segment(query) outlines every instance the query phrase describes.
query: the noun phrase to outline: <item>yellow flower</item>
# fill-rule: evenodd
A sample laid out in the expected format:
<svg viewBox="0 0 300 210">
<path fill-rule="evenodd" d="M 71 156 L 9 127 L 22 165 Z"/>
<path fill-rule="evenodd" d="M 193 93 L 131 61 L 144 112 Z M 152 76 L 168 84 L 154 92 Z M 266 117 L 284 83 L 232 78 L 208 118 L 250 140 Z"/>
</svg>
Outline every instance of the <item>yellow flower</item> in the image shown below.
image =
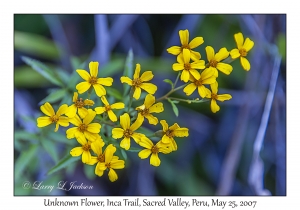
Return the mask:
<svg viewBox="0 0 300 210">
<path fill-rule="evenodd" d="M 73 118 L 76 114 L 78 109 L 78 113 L 81 118 L 84 118 L 88 113 L 87 109 L 83 106 L 92 106 L 94 105 L 94 101 L 87 99 L 83 100 L 82 98 L 78 98 L 78 93 L 76 92 L 74 92 L 73 99 L 74 104 L 73 104 L 70 106 L 68 108 L 65 114 L 70 118 Z"/>
<path fill-rule="evenodd" d="M 82 155 L 82 162 L 85 163 L 89 163 L 91 160 L 91 155 L 90 150 L 94 143 L 101 145 L 105 143 L 101 140 L 103 139 L 97 139 L 97 140 L 93 142 L 87 141 L 85 137 L 84 136 L 82 137 L 77 139 L 78 143 L 79 143 L 83 146 L 73 148 L 70 152 L 71 156 L 76 157 Z"/>
<path fill-rule="evenodd" d="M 165 120 L 161 120 L 160 122 L 163 128 L 163 132 L 162 143 L 166 144 L 170 144 L 172 151 L 178 150 L 177 149 L 177 145 L 174 139 L 174 137 L 186 137 L 189 135 L 188 130 L 189 132 L 188 128 L 182 128 L 176 123 L 169 127 Z"/>
<path fill-rule="evenodd" d="M 113 80 L 111 77 L 103 78 L 97 78 L 98 74 L 98 67 L 99 63 L 97 62 L 90 62 L 89 64 L 90 74 L 85 70 L 80 69 L 76 70 L 77 72 L 85 81 L 80 83 L 76 85 L 76 88 L 80 94 L 84 93 L 85 92 L 92 86 L 93 86 L 97 95 L 97 96 L 101 97 L 102 95 L 106 95 L 106 91 L 103 85 L 106 86 L 111 86 L 113 82 Z"/>
<path fill-rule="evenodd" d="M 96 112 L 90 109 L 88 109 L 88 113 L 82 122 L 78 115 L 75 115 L 75 117 L 70 119 L 70 123 L 78 127 L 69 128 L 66 132 L 68 140 L 75 137 L 78 141 L 79 138 L 83 138 L 84 135 L 89 141 L 94 141 L 97 139 L 101 138 L 99 134 L 101 126 L 99 123 L 91 123 L 94 118 L 95 118 Z"/>
<path fill-rule="evenodd" d="M 141 89 L 142 89 L 151 94 L 153 94 L 156 92 L 157 88 L 157 86 L 151 83 L 145 83 L 146 81 L 150 81 L 154 76 L 152 72 L 153 71 L 148 71 L 144 72 L 140 77 L 140 72 L 141 68 L 140 64 L 136 64 L 136 67 L 135 72 L 133 76 L 133 80 L 132 81 L 129 77 L 123 76 L 120 79 L 122 83 L 126 83 L 134 88 L 134 92 L 133 96 L 136 100 L 140 98 L 141 93 Z"/>
<path fill-rule="evenodd" d="M 125 163 L 124 160 L 119 160 L 117 156 L 113 156 L 116 151 L 116 147 L 111 144 L 107 146 L 107 147 L 105 150 L 104 155 L 100 157 L 100 160 L 97 165 L 95 171 L 96 172 L 102 176 L 104 170 L 109 169 L 108 176 L 110 181 L 113 182 L 117 180 L 118 178 L 117 174 L 114 169 L 122 169 L 125 167 Z"/>
<path fill-rule="evenodd" d="M 151 114 L 152 113 L 160 113 L 164 111 L 163 104 L 164 103 L 158 102 L 160 103 L 155 103 L 155 98 L 153 95 L 149 94 L 145 97 L 145 99 L 144 104 L 136 108 L 137 111 L 138 109 L 138 115 L 141 115 L 140 119 L 141 118 L 143 118 L 143 121 L 145 116 L 148 119 L 149 123 L 155 125 L 158 123 L 158 119 Z"/>
<path fill-rule="evenodd" d="M 232 59 L 236 59 L 236 58 L 240 57 L 240 61 L 242 66 L 244 70 L 249 71 L 251 66 L 250 65 L 249 61 L 245 58 L 250 50 L 253 48 L 254 44 L 254 42 L 248 38 L 245 39 L 245 43 L 244 40 L 244 38 L 242 33 L 238 33 L 234 35 L 234 38 L 237 45 L 237 49 L 235 49 L 231 50 L 230 54 Z"/>
<path fill-rule="evenodd" d="M 139 143 L 139 145 L 145 148 L 147 148 L 142 150 L 138 153 L 138 156 L 142 159 L 148 158 L 151 153 L 150 162 L 150 164 L 157 167 L 158 166 L 159 166 L 161 162 L 158 156 L 159 151 L 160 152 L 166 154 L 167 154 L 173 151 L 160 141 L 155 145 L 154 145 L 152 141 L 146 137 L 143 137 Z"/>
<path fill-rule="evenodd" d="M 128 114 L 129 113 L 124 113 L 124 114 L 120 116 L 120 123 L 122 128 L 113 128 L 112 131 L 112 136 L 114 139 L 118 139 L 124 137 L 124 138 L 120 143 L 120 147 L 125 148 L 123 149 L 128 150 L 130 147 L 130 138 L 133 138 L 136 143 L 138 143 L 139 142 L 141 137 L 145 135 L 144 134 L 136 133 L 135 131 L 142 125 L 143 121 L 143 119 L 141 115 L 138 115 L 138 116 L 135 122 L 131 125 L 130 124 L 130 118 Z"/>
<path fill-rule="evenodd" d="M 69 121 L 68 117 L 60 116 L 65 113 L 68 107 L 68 105 L 64 104 L 60 106 L 57 112 L 55 113 L 53 108 L 50 103 L 46 102 L 45 104 L 40 107 L 41 110 L 46 116 L 41 117 L 37 118 L 37 126 L 40 127 L 44 127 L 50 124 L 55 123 L 56 123 L 55 132 L 58 130 L 59 126 L 60 125 L 65 127 L 69 126 Z"/>
<path fill-rule="evenodd" d="M 218 83 L 216 82 L 210 85 L 211 87 L 211 91 L 209 91 L 209 94 L 205 97 L 210 98 L 211 98 L 211 109 L 213 113 L 215 113 L 220 110 L 220 108 L 217 103 L 216 101 L 218 100 L 219 101 L 223 102 L 225 100 L 229 100 L 233 97 L 229 94 L 223 94 L 219 95 L 217 94 L 218 90 Z"/>
<path fill-rule="evenodd" d="M 215 70 L 210 67 L 209 67 L 202 72 L 200 77 L 197 81 L 194 77 L 192 77 L 189 79 L 193 82 L 189 84 L 182 90 L 189 96 L 190 95 L 198 88 L 198 92 L 201 97 L 204 98 L 210 92 L 208 92 L 209 90 L 203 85 L 207 84 L 211 84 L 215 82 L 216 82 L 216 77 L 214 76 Z"/>
<path fill-rule="evenodd" d="M 222 60 L 226 59 L 229 55 L 229 53 L 225 47 L 220 49 L 218 53 L 216 53 L 216 55 L 214 50 L 211 46 L 207 46 L 205 49 L 206 51 L 207 57 L 209 64 L 209 66 L 219 70 L 220 71 L 227 75 L 229 75 L 232 71 L 233 70 L 232 66 L 226 63 L 219 62 Z M 215 76 L 218 77 L 218 71 L 215 71 Z"/>
<path fill-rule="evenodd" d="M 102 96 L 101 99 L 101 100 L 105 106 L 103 107 L 96 107 L 95 110 L 97 114 L 101 114 L 105 112 L 107 112 L 110 120 L 114 122 L 117 121 L 117 117 L 116 116 L 112 110 L 113 109 L 123 109 L 125 106 L 125 104 L 121 102 L 115 103 L 111 105 L 108 102 L 105 97 L 106 96 Z"/>
<path fill-rule="evenodd" d="M 200 53 L 192 50 L 190 49 L 193 49 L 204 43 L 203 37 L 198 37 L 194 38 L 189 44 L 189 32 L 186 28 L 186 30 L 180 30 L 179 33 L 180 41 L 182 46 L 173 46 L 167 49 L 168 53 L 175 55 L 178 55 L 182 56 L 183 50 L 184 49 L 186 49 L 190 51 L 191 55 L 191 59 L 194 61 L 199 60 L 201 57 Z"/>
<path fill-rule="evenodd" d="M 204 69 L 205 67 L 205 61 L 203 60 L 198 60 L 194 62 L 190 63 L 190 58 L 191 54 L 189 50 L 185 49 L 183 49 L 183 53 L 177 57 L 177 62 L 179 63 L 174 63 L 172 67 L 174 71 L 181 71 L 182 69 L 181 80 L 187 83 L 191 74 L 195 79 L 200 79 L 200 73 L 195 69 Z"/>
</svg>

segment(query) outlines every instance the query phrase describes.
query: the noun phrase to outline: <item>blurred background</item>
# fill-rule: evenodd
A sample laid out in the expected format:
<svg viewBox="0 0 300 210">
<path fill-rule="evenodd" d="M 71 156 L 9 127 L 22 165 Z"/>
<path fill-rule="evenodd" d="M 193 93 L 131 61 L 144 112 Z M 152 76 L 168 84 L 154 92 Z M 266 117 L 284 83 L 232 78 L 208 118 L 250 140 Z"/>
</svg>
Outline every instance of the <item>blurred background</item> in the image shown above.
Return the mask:
<svg viewBox="0 0 300 210">
<path fill-rule="evenodd" d="M 275 195 L 286 196 L 286 14 L 253 15 L 205 15 L 187 14 L 179 15 L 148 14 L 120 15 L 116 14 L 104 15 L 62 15 L 14 14 L 14 185 L 14 195 L 160 195 L 164 196 L 205 195 Z M 160 154 L 161 164 L 158 168 L 149 165 L 149 159 L 141 160 L 135 152 L 122 153 L 121 159 L 126 158 L 126 167 L 117 171 L 119 179 L 112 184 L 108 179 L 106 172 L 101 178 L 94 175 L 94 167 L 83 165 L 81 161 L 65 163 L 66 167 L 54 168 L 76 144 L 75 140 L 69 141 L 65 136 L 66 128 L 61 127 L 57 133 L 53 133 L 54 127 L 36 128 L 36 118 L 43 115 L 40 110 L 40 106 L 47 101 L 54 105 L 55 109 L 63 103 L 71 104 L 75 86 L 80 79 L 74 70 L 81 68 L 88 70 L 89 61 L 100 61 L 99 73 L 102 77 L 109 76 L 114 78 L 114 89 L 109 89 L 109 94 L 119 97 L 117 89 L 121 91 L 123 87 L 119 79 L 123 74 L 127 58 L 133 59 L 133 69 L 136 63 L 141 63 L 142 71 L 153 70 L 154 76 L 153 83 L 159 87 L 155 95 L 158 99 L 170 90 L 170 85 L 162 81 L 167 78 L 174 81 L 177 75 L 172 69 L 172 64 L 176 62 L 175 56 L 168 54 L 166 49 L 175 45 L 180 46 L 178 31 L 188 29 L 190 33 L 190 40 L 197 36 L 204 37 L 204 43 L 195 49 L 202 54 L 202 59 L 206 60 L 205 46 L 211 45 L 216 51 L 225 46 L 228 50 L 236 48 L 233 34 L 241 32 L 255 42 L 254 47 L 247 56 L 251 64 L 251 69 L 248 73 L 242 69 L 239 61 L 232 62 L 233 72 L 228 76 L 219 73 L 219 93 L 230 93 L 233 99 L 219 104 L 221 109 L 215 115 L 211 112 L 209 103 L 189 104 L 181 102 L 177 105 L 180 115 L 176 117 L 169 102 L 164 101 L 165 112 L 156 117 L 167 120 L 170 126 L 176 122 L 182 127 L 189 127 L 189 138 L 176 138 L 178 150 L 167 155 Z M 64 191 L 55 189 L 50 192 L 46 190 L 23 189 L 22 184 L 26 181 L 43 181 L 43 185 L 55 185 L 62 180 L 70 182 L 75 181 L 93 186 L 93 190 L 78 190 Z M 186 98 L 182 91 L 178 91 L 172 96 Z M 149 125 L 148 129 L 155 131 L 162 128 L 159 124 L 154 128 Z M 200 97 L 195 92 L 190 98 Z M 58 77 L 61 81 L 55 81 L 53 75 Z M 128 56 L 130 49 L 132 53 Z"/>
</svg>

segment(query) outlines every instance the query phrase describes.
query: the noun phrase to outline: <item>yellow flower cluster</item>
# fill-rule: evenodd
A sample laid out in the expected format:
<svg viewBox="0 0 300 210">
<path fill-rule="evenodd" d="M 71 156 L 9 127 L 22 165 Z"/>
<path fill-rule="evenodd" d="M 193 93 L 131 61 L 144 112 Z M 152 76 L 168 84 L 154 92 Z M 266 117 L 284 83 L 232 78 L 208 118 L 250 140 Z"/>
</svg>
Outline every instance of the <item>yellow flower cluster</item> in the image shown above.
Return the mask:
<svg viewBox="0 0 300 210">
<path fill-rule="evenodd" d="M 109 103 L 105 86 L 112 86 L 114 78 L 108 77 L 104 78 L 98 77 L 99 62 L 89 62 L 89 72 L 83 69 L 75 70 L 84 81 L 76 85 L 77 92 L 73 94 L 72 105 L 62 104 L 55 113 L 51 104 L 47 102 L 40 107 L 41 111 L 47 116 L 37 117 L 37 126 L 41 128 L 55 123 L 55 132 L 59 130 L 59 125 L 66 127 L 66 138 L 71 139 L 75 138 L 80 145 L 70 150 L 70 155 L 75 157 L 80 156 L 83 164 L 95 165 L 95 175 L 102 176 L 106 170 L 111 183 L 119 179 L 115 169 L 124 169 L 125 161 L 119 159 L 118 152 L 124 152 L 131 149 L 132 142 L 141 147 L 138 154 L 141 159 L 147 159 L 150 155 L 150 164 L 157 167 L 161 164 L 159 153 L 167 154 L 177 150 L 176 137 L 189 137 L 189 128 L 181 127 L 176 123 L 170 126 L 165 119 L 158 119 L 157 114 L 164 112 L 164 105 L 160 101 L 165 99 L 173 103 L 169 95 L 175 91 L 183 88 L 184 93 L 189 96 L 197 89 L 200 97 L 204 99 L 211 99 L 211 109 L 214 114 L 221 109 L 216 102 L 232 99 L 230 94 L 218 94 L 218 70 L 228 76 L 234 68 L 227 61 L 230 54 L 232 59 L 239 58 L 244 69 L 248 71 L 251 63 L 245 58 L 255 43 L 248 38 L 244 41 L 243 35 L 239 33 L 233 35 L 238 47 L 229 52 L 224 46 L 216 54 L 212 46 L 205 47 L 207 60 L 201 60 L 200 53 L 192 50 L 204 43 L 203 37 L 196 37 L 189 43 L 189 30 L 179 30 L 181 46 L 173 46 L 166 50 L 170 53 L 177 56 L 177 62 L 172 65 L 173 71 L 178 71 L 178 76 L 186 85 L 175 88 L 177 79 L 170 92 L 158 99 L 154 95 L 157 90 L 157 85 L 150 83 L 154 76 L 151 70 L 141 73 L 141 65 L 137 63 L 133 75 L 125 75 L 120 78 L 120 82 L 128 84 L 131 88 L 129 104 L 124 102 Z M 141 128 L 144 123 L 156 125 L 160 122 L 162 130 L 158 130 L 152 135 L 145 135 Z M 132 108 L 132 98 L 137 104 L 142 95 L 142 90 L 147 92 L 143 102 Z M 97 101 L 101 101 L 102 105 L 91 108 Z M 88 92 L 88 99 L 78 95 Z M 91 100 L 91 94 L 94 89 L 95 97 Z M 128 112 L 124 111 L 126 105 Z"/>
<path fill-rule="evenodd" d="M 220 108 L 216 101 L 224 101 L 232 98 L 231 94 L 218 94 L 218 84 L 217 80 L 218 76 L 218 71 L 220 71 L 226 75 L 229 75 L 233 69 L 229 63 L 225 63 L 230 54 L 232 59 L 240 58 L 241 65 L 246 71 L 250 70 L 250 62 L 245 58 L 254 45 L 254 42 L 247 37 L 244 43 L 244 38 L 242 33 L 238 33 L 233 36 L 237 45 L 237 49 L 233 49 L 229 52 L 225 47 L 221 48 L 216 54 L 213 47 L 209 46 L 205 47 L 207 62 L 201 59 L 201 53 L 191 50 L 204 43 L 203 37 L 196 37 L 189 43 L 189 30 L 180 30 L 179 34 L 181 46 L 172 46 L 166 50 L 171 54 L 177 56 L 177 63 L 174 63 L 172 67 L 174 71 L 181 71 L 181 80 L 186 83 L 188 83 L 183 90 L 186 95 L 189 96 L 197 89 L 200 97 L 211 99 L 211 109 L 214 114 L 221 109 Z M 210 85 L 210 89 L 206 86 Z"/>
</svg>

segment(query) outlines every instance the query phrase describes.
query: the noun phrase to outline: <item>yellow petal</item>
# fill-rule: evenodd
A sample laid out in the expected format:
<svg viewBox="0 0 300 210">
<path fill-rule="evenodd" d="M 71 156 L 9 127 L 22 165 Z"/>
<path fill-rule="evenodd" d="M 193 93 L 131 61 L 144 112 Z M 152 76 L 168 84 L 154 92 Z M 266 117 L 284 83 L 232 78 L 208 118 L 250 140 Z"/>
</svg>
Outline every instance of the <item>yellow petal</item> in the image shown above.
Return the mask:
<svg viewBox="0 0 300 210">
<path fill-rule="evenodd" d="M 91 76 L 96 77 L 97 77 L 98 73 L 98 69 L 99 63 L 97 62 L 90 62 L 89 65 L 90 72 Z"/>
<path fill-rule="evenodd" d="M 175 63 L 172 65 L 172 69 L 175 71 L 179 71 L 184 69 L 184 64 L 182 63 Z"/>
<path fill-rule="evenodd" d="M 190 64 L 191 65 L 191 69 L 205 69 L 205 61 L 203 60 L 198 60 Z"/>
<path fill-rule="evenodd" d="M 173 46 L 169 48 L 168 47 L 167 52 L 173 55 L 178 55 L 181 51 L 181 47 L 177 46 Z"/>
<path fill-rule="evenodd" d="M 117 169 L 123 169 L 125 167 L 125 163 L 124 160 L 112 160 L 110 166 L 112 167 L 110 168 Z"/>
<path fill-rule="evenodd" d="M 123 76 L 120 78 L 121 82 L 122 83 L 126 83 L 131 86 L 132 86 L 132 81 L 129 77 Z"/>
<path fill-rule="evenodd" d="M 189 132 L 188 134 L 189 129 L 187 128 L 179 128 L 173 131 L 174 136 L 179 137 L 185 137 L 189 136 Z"/>
<path fill-rule="evenodd" d="M 233 97 L 229 94 L 220 94 L 222 95 L 218 95 L 217 101 L 218 100 L 223 102 L 225 100 L 229 100 Z"/>
<path fill-rule="evenodd" d="M 131 136 L 138 145 L 141 140 L 141 138 L 145 137 L 145 135 L 140 133 L 133 133 Z"/>
<path fill-rule="evenodd" d="M 98 84 L 94 84 L 93 86 L 95 90 L 97 96 L 100 97 L 104 95 L 106 95 L 106 90 L 105 89 L 102 85 Z"/>
<path fill-rule="evenodd" d="M 97 107 L 96 106 L 95 111 L 97 114 L 101 114 L 105 112 L 106 110 L 106 108 L 104 107 Z"/>
<path fill-rule="evenodd" d="M 106 165 L 104 164 L 106 163 L 101 163 L 99 162 L 96 167 L 97 167 L 97 171 L 103 171 L 107 169 Z"/>
<path fill-rule="evenodd" d="M 190 75 L 189 71 L 185 70 L 183 70 L 181 76 L 181 80 L 185 82 L 188 82 L 190 77 Z"/>
<path fill-rule="evenodd" d="M 116 151 L 116 147 L 111 144 L 109 144 L 105 150 L 104 152 L 105 154 L 105 163 L 107 164 L 111 162 L 113 155 Z"/>
<path fill-rule="evenodd" d="M 150 149 L 143 149 L 145 150 L 141 150 L 138 154 L 138 155 L 141 159 L 145 159 L 148 158 L 151 153 L 152 153 Z"/>
<path fill-rule="evenodd" d="M 83 119 L 83 123 L 86 125 L 88 125 L 91 121 L 92 123 L 92 121 L 95 117 L 96 116 L 96 112 L 91 109 L 88 109 L 88 115 Z"/>
<path fill-rule="evenodd" d="M 214 68 L 210 67 L 208 68 L 207 68 L 201 73 L 201 77 L 202 81 L 209 78 L 213 76 L 215 71 Z"/>
<path fill-rule="evenodd" d="M 243 34 L 239 32 L 240 33 L 234 34 L 234 38 L 237 45 L 238 49 L 241 49 L 243 45 L 244 41 L 244 39 Z"/>
<path fill-rule="evenodd" d="M 212 99 L 211 102 L 211 109 L 213 113 L 215 113 L 220 110 L 220 108 L 216 102 L 216 100 Z"/>
<path fill-rule="evenodd" d="M 193 61 L 197 61 L 201 58 L 201 54 L 198 52 L 191 50 L 190 49 L 190 54 L 191 52 L 190 56 Z"/>
<path fill-rule="evenodd" d="M 81 118 L 85 118 L 88 113 L 88 110 L 86 108 L 82 107 L 83 108 L 78 108 L 78 113 Z"/>
<path fill-rule="evenodd" d="M 112 122 L 116 122 L 117 121 L 117 117 L 112 110 L 110 110 L 106 113 L 108 113 L 109 118 Z"/>
<path fill-rule="evenodd" d="M 215 60 L 219 62 L 222 60 L 226 59 L 229 55 L 229 54 L 228 50 L 224 47 L 220 49 L 218 53 L 215 54 Z"/>
<path fill-rule="evenodd" d="M 76 85 L 76 87 L 77 91 L 81 94 L 87 91 L 91 86 L 92 85 L 88 82 L 82 82 Z"/>
<path fill-rule="evenodd" d="M 117 174 L 111 167 L 108 174 L 108 176 L 110 181 L 113 182 L 117 180 L 118 178 Z"/>
<path fill-rule="evenodd" d="M 97 140 L 91 143 L 91 148 L 95 154 L 99 156 L 101 153 L 102 155 L 102 149 L 104 145 L 104 142 L 100 140 Z"/>
<path fill-rule="evenodd" d="M 100 167 L 99 167 L 101 163 L 98 163 L 95 168 L 95 174 L 100 177 L 103 175 L 104 171 L 106 168 L 104 170 L 100 170 Z M 105 168 L 105 165 L 104 166 Z"/>
<path fill-rule="evenodd" d="M 203 37 L 195 37 L 189 44 L 190 49 L 191 49 L 195 48 L 204 43 Z"/>
<path fill-rule="evenodd" d="M 86 138 L 87 139 L 92 142 L 93 142 L 99 138 L 99 134 L 95 133 L 87 132 L 89 131 L 84 131 L 84 135 Z"/>
<path fill-rule="evenodd" d="M 248 60 L 244 57 L 240 57 L 240 61 L 242 66 L 244 70 L 249 71 L 251 67 L 251 66 Z"/>
<path fill-rule="evenodd" d="M 78 93 L 76 92 L 74 92 L 73 97 L 72 103 L 73 101 L 75 103 L 77 101 L 78 97 Z"/>
<path fill-rule="evenodd" d="M 208 93 L 206 89 L 208 89 L 203 85 L 199 86 L 198 87 L 198 91 L 199 95 L 203 98 L 205 98 Z"/>
<path fill-rule="evenodd" d="M 191 83 L 187 85 L 183 90 L 186 94 L 187 95 L 189 96 L 190 95 L 194 92 L 197 87 L 194 83 Z"/>
<path fill-rule="evenodd" d="M 238 49 L 234 49 L 230 51 L 230 54 L 232 59 L 236 59 L 236 58 L 240 57 L 240 53 Z"/>
<path fill-rule="evenodd" d="M 93 106 L 94 105 L 94 101 L 87 99 L 84 100 L 84 105 L 87 106 L 88 105 L 89 106 Z"/>
<path fill-rule="evenodd" d="M 87 141 L 83 133 L 82 133 L 78 131 L 78 132 L 75 133 L 75 135 L 76 139 L 79 144 L 83 145 L 87 144 Z"/>
<path fill-rule="evenodd" d="M 149 124 L 156 125 L 158 123 L 158 119 L 151 114 L 147 114 L 146 116 L 145 114 L 145 118 L 147 118 L 149 122 Z"/>
<path fill-rule="evenodd" d="M 98 84 L 106 86 L 112 86 L 113 80 L 113 78 L 109 77 L 105 78 L 98 78 L 97 81 Z"/>
<path fill-rule="evenodd" d="M 139 78 L 141 68 L 140 64 L 136 64 L 136 68 L 133 76 L 133 79 L 135 79 Z"/>
<path fill-rule="evenodd" d="M 141 88 L 147 92 L 151 94 L 155 94 L 155 93 L 157 90 L 157 86 L 151 83 L 143 83 L 140 85 L 140 89 Z"/>
<path fill-rule="evenodd" d="M 218 90 L 218 82 L 216 82 L 210 85 L 212 93 L 215 94 L 217 94 Z"/>
<path fill-rule="evenodd" d="M 88 163 L 91 159 L 91 155 L 89 151 L 83 151 L 82 156 L 82 162 L 84 163 Z"/>
<path fill-rule="evenodd" d="M 79 69 L 75 71 L 80 75 L 78 76 L 82 77 L 82 79 L 86 80 L 84 81 L 89 81 L 90 77 L 90 74 L 85 70 Z"/>
<path fill-rule="evenodd" d="M 60 106 L 56 114 L 58 116 L 62 116 L 60 115 L 65 114 L 66 110 L 67 112 L 68 106 L 67 104 L 64 104 Z"/>
<path fill-rule="evenodd" d="M 145 108 L 149 109 L 155 102 L 155 97 L 153 95 L 149 94 L 147 94 L 145 98 L 144 104 L 145 106 Z"/>
<path fill-rule="evenodd" d="M 109 104 L 105 96 L 102 96 L 101 99 L 102 103 L 107 106 L 108 104 L 109 106 Z"/>
<path fill-rule="evenodd" d="M 45 117 L 41 117 L 37 118 L 37 127 L 44 127 L 52 123 L 51 118 L 49 117 L 43 116 Z"/>
<path fill-rule="evenodd" d="M 130 118 L 128 114 L 129 113 L 124 113 L 124 114 L 120 116 L 120 121 L 121 127 L 125 130 L 130 128 Z"/>
<path fill-rule="evenodd" d="M 124 134 L 124 130 L 121 128 L 113 128 L 112 131 L 112 138 L 117 139 L 121 138 L 121 136 L 122 138 Z"/>
<path fill-rule="evenodd" d="M 130 130 L 133 131 L 137 130 L 142 124 L 144 120 L 142 116 L 140 115 L 139 114 L 135 122 L 130 126 Z"/>
<path fill-rule="evenodd" d="M 69 125 L 69 118 L 68 117 L 60 116 L 57 122 L 58 124 L 64 127 L 70 126 Z"/>
<path fill-rule="evenodd" d="M 180 30 L 179 33 L 180 41 L 182 45 L 188 45 L 189 39 L 189 32 L 186 28 L 186 30 Z"/>
<path fill-rule="evenodd" d="M 124 150 L 128 150 L 130 147 L 130 138 L 125 137 L 120 143 L 120 147 L 126 149 Z"/>
<path fill-rule="evenodd" d="M 153 105 L 149 108 L 149 113 L 160 113 L 164 111 L 163 103 L 162 102 L 158 102 L 160 103 L 157 103 Z"/>
<path fill-rule="evenodd" d="M 215 54 L 214 50 L 211 46 L 208 46 L 204 49 L 206 50 L 207 58 L 208 61 L 214 60 Z"/>
<path fill-rule="evenodd" d="M 50 103 L 46 102 L 45 104 L 40 107 L 41 111 L 45 114 L 50 117 L 54 115 L 55 115 L 54 109 L 53 108 Z"/>
<path fill-rule="evenodd" d="M 59 125 L 57 122 L 56 125 L 54 126 L 56 126 L 54 130 L 56 133 L 58 131 Z"/>
<path fill-rule="evenodd" d="M 140 79 L 142 82 L 151 80 L 154 76 L 152 72 L 153 71 L 146 71 L 141 75 Z"/>
<path fill-rule="evenodd" d="M 92 123 L 88 125 L 87 130 L 88 131 L 92 133 L 99 133 L 100 131 L 101 125 L 98 123 Z"/>
<path fill-rule="evenodd" d="M 158 156 L 158 153 L 152 153 L 152 154 L 150 158 L 150 164 L 157 167 L 159 166 L 161 161 L 160 160 Z"/>
<path fill-rule="evenodd" d="M 183 49 L 183 59 L 185 64 L 191 63 L 190 62 L 190 50 L 186 49 Z"/>
<path fill-rule="evenodd" d="M 70 106 L 69 106 L 67 110 L 66 111 L 65 115 L 69 117 L 69 118 L 73 118 L 76 114 L 77 110 L 77 108 L 75 104 L 74 104 Z"/>
<path fill-rule="evenodd" d="M 163 130 L 165 133 L 168 129 L 168 123 L 167 125 L 166 120 L 161 120 L 160 122 L 163 128 Z"/>
<path fill-rule="evenodd" d="M 170 128 L 168 129 L 173 131 L 181 127 L 176 123 L 173 124 L 173 125 L 169 127 Z"/>
<path fill-rule="evenodd" d="M 200 74 L 197 70 L 193 69 L 190 69 L 189 71 L 192 76 L 197 80 L 201 79 L 200 78 Z"/>
<path fill-rule="evenodd" d="M 69 140 L 70 139 L 75 137 L 75 133 L 78 132 L 78 128 L 76 127 L 72 127 L 74 128 L 69 128 L 66 132 L 66 136 Z"/>
<path fill-rule="evenodd" d="M 83 151 L 82 147 L 77 147 L 73 148 L 70 152 L 71 156 L 75 157 L 79 156 L 83 153 L 84 149 Z"/>
<path fill-rule="evenodd" d="M 125 106 L 125 104 L 121 102 L 117 102 L 119 103 L 115 103 L 111 105 L 111 109 L 123 109 Z"/>
<path fill-rule="evenodd" d="M 226 63 L 218 63 L 216 67 L 217 67 L 217 69 L 227 75 L 229 75 L 232 71 L 233 69 L 231 65 Z"/>
<path fill-rule="evenodd" d="M 143 147 L 148 149 L 151 150 L 154 145 L 152 141 L 148 138 L 145 136 L 143 136 L 140 140 L 138 144 Z"/>
<path fill-rule="evenodd" d="M 95 165 L 94 164 L 98 163 L 98 161 L 97 157 L 91 156 L 91 157 L 90 161 L 85 164 L 91 165 Z"/>
<path fill-rule="evenodd" d="M 166 144 L 171 143 L 172 139 L 173 138 L 171 138 L 166 135 L 163 136 L 161 141 Z"/>
<path fill-rule="evenodd" d="M 243 46 L 244 49 L 248 52 L 253 48 L 254 44 L 254 42 L 248 38 L 247 39 L 246 37 L 245 42 Z"/>
<path fill-rule="evenodd" d="M 80 126 L 78 125 L 82 124 L 82 122 L 79 117 L 80 116 L 76 115 L 74 117 L 69 119 L 69 122 L 76 126 Z"/>
<path fill-rule="evenodd" d="M 139 87 L 135 87 L 133 97 L 134 98 L 137 100 L 140 98 L 141 92 L 141 88 Z"/>
<path fill-rule="evenodd" d="M 183 51 L 177 56 L 177 62 L 181 64 L 184 64 Z"/>
</svg>

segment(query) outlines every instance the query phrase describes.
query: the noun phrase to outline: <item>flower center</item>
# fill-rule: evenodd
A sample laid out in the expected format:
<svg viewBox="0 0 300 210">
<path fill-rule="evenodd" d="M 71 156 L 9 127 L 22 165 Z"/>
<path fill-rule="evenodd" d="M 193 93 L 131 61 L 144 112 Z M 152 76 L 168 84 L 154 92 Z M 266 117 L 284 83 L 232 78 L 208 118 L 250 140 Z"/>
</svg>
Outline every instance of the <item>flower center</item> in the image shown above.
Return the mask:
<svg viewBox="0 0 300 210">
<path fill-rule="evenodd" d="M 156 147 L 156 145 L 152 147 L 151 150 L 152 153 L 158 153 L 159 152 L 159 148 Z"/>
<path fill-rule="evenodd" d="M 85 107 L 84 106 L 84 102 L 82 98 L 78 99 L 75 103 L 75 106 L 79 108 Z"/>
<path fill-rule="evenodd" d="M 85 151 L 89 151 L 91 148 L 89 144 L 84 144 L 86 145 L 82 145 L 82 149 Z"/>
<path fill-rule="evenodd" d="M 132 81 L 133 85 L 133 86 L 138 87 L 142 84 L 142 80 L 141 82 L 140 78 L 137 78 Z"/>
<path fill-rule="evenodd" d="M 239 52 L 243 58 L 244 57 L 247 56 L 247 51 L 243 48 L 239 50 Z"/>
<path fill-rule="evenodd" d="M 184 69 L 186 70 L 190 70 L 191 68 L 191 67 L 190 63 L 186 63 L 188 64 L 184 64 Z"/>
<path fill-rule="evenodd" d="M 149 114 L 149 109 L 148 109 L 144 108 L 146 109 L 140 110 L 138 111 L 143 115 L 141 116 L 145 116 Z"/>
<path fill-rule="evenodd" d="M 211 60 L 209 63 L 209 65 L 216 68 L 216 67 L 218 63 L 216 60 Z"/>
<path fill-rule="evenodd" d="M 106 105 L 108 106 L 105 106 L 106 111 L 107 111 L 111 110 L 111 106 L 110 105 Z"/>
<path fill-rule="evenodd" d="M 165 132 L 165 136 L 166 135 L 171 138 L 174 136 L 173 131 L 174 130 L 169 130 L 169 129 Z"/>
<path fill-rule="evenodd" d="M 218 95 L 213 93 L 211 94 L 211 98 L 217 100 L 218 99 Z"/>
<path fill-rule="evenodd" d="M 59 119 L 58 116 L 54 115 L 52 116 L 50 117 L 52 118 L 50 118 L 52 122 L 52 123 L 56 123 L 58 120 Z"/>
<path fill-rule="evenodd" d="M 200 79 L 198 80 L 197 80 L 193 83 L 197 86 L 202 86 L 203 84 L 202 85 L 202 80 Z"/>
<path fill-rule="evenodd" d="M 188 44 L 184 44 L 184 46 L 183 44 L 181 48 L 183 49 L 181 50 L 185 49 L 189 49 L 190 51 L 190 46 Z"/>
<path fill-rule="evenodd" d="M 104 154 L 100 154 L 97 159 L 99 162 L 105 162 L 105 155 Z"/>
<path fill-rule="evenodd" d="M 123 134 L 125 134 L 123 135 L 127 138 L 130 138 L 133 133 L 130 129 L 126 129 Z"/>
<path fill-rule="evenodd" d="M 110 163 L 106 163 L 105 165 L 108 169 L 109 168 L 111 167 L 110 164 Z"/>
<path fill-rule="evenodd" d="M 91 76 L 89 80 L 89 83 L 93 85 L 96 84 L 97 84 L 97 78 L 93 76 Z"/>
<path fill-rule="evenodd" d="M 81 132 L 83 132 L 87 129 L 87 125 L 83 124 L 82 124 L 78 127 Z"/>
</svg>

